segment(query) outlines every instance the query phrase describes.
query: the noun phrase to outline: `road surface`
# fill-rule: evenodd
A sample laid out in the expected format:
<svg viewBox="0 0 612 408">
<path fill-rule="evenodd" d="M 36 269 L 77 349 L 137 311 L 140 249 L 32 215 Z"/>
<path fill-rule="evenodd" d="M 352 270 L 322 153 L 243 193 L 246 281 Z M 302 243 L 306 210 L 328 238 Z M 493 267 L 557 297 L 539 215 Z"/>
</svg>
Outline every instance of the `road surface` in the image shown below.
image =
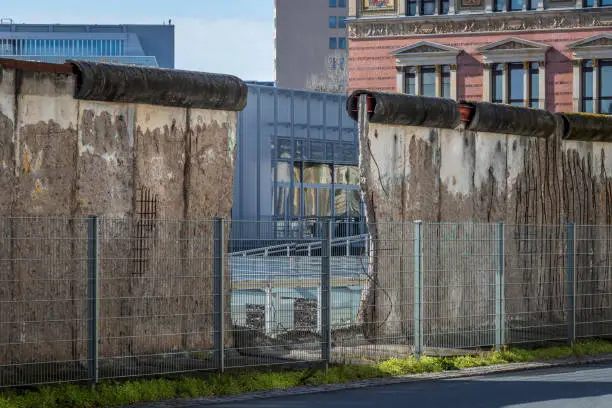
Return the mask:
<svg viewBox="0 0 612 408">
<path fill-rule="evenodd" d="M 612 363 L 597 365 L 546 369 L 510 374 L 504 374 L 470 378 L 415 382 L 403 384 L 289 397 L 255 400 L 243 402 L 212 405 L 218 408 L 253 408 L 257 407 L 280 408 L 336 408 L 385 407 L 434 408 L 438 407 L 465 408 L 584 408 L 612 408 Z M 194 408 L 200 405 L 189 405 Z"/>
</svg>

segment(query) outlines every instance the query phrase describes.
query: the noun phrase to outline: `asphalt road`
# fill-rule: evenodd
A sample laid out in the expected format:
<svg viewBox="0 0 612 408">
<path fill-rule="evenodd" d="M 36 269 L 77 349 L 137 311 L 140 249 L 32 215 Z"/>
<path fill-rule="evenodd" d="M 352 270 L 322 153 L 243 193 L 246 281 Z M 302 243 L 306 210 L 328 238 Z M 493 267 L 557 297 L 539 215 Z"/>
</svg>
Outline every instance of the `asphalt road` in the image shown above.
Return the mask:
<svg viewBox="0 0 612 408">
<path fill-rule="evenodd" d="M 212 405 L 218 408 L 252 408 L 256 407 L 285 408 L 378 407 L 396 407 L 433 408 L 437 407 L 468 408 L 484 407 L 489 408 L 579 408 L 612 407 L 612 363 L 597 365 L 547 369 L 519 373 L 467 378 L 417 382 L 394 385 L 298 396 L 247 401 L 247 402 Z"/>
</svg>

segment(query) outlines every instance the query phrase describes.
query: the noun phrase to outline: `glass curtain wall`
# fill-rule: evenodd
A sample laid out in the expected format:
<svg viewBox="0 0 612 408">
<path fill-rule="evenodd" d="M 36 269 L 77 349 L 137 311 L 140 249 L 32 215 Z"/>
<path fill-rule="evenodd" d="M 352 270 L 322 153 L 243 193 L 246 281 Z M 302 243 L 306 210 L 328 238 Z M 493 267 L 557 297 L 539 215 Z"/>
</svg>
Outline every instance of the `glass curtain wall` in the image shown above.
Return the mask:
<svg viewBox="0 0 612 408">
<path fill-rule="evenodd" d="M 281 222 L 284 228 L 277 229 L 278 233 L 283 229 L 285 236 L 308 238 L 321 236 L 321 221 L 331 219 L 335 221 L 334 236 L 338 237 L 363 233 L 362 218 L 363 210 L 361 200 L 359 182 L 359 170 L 357 166 L 346 164 L 346 162 L 356 162 L 354 145 L 327 143 L 324 147 L 325 152 L 317 152 L 318 147 L 310 147 L 311 154 L 328 160 L 324 163 L 304 160 L 305 141 L 296 140 L 292 156 L 291 151 L 291 144 L 288 139 L 278 138 L 273 153 L 272 170 L 271 174 L 274 187 L 273 214 L 276 221 Z"/>
</svg>

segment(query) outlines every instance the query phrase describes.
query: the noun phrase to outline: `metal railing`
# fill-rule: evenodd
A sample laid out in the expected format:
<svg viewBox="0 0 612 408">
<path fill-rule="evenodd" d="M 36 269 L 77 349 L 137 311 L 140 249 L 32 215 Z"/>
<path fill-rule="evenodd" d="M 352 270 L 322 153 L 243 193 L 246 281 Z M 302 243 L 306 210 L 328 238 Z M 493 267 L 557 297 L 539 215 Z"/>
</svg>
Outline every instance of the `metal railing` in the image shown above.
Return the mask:
<svg viewBox="0 0 612 408">
<path fill-rule="evenodd" d="M 316 241 L 301 243 L 292 242 L 248 250 L 232 252 L 229 256 L 268 256 L 283 255 L 290 256 L 293 254 L 301 254 L 310 256 L 317 250 L 321 250 L 324 241 L 318 240 Z M 336 238 L 332 239 L 331 242 L 332 247 L 341 247 L 345 248 L 349 247 L 353 244 L 363 244 L 365 248 L 369 241 L 369 235 L 365 234 Z M 350 251 L 346 250 L 344 254 L 350 257 Z"/>
<path fill-rule="evenodd" d="M 69 60 L 75 60 L 99 62 L 139 66 L 159 67 L 157 60 L 155 56 L 87 56 L 35 55 L 23 55 L 5 54 L 0 56 L 2 58 L 48 63 L 62 64 Z"/>
<path fill-rule="evenodd" d="M 323 365 L 333 361 L 373 360 L 414 355 L 453 355 L 480 348 L 499 348 L 503 345 L 563 341 L 612 335 L 612 225 L 524 225 L 402 222 L 370 224 L 371 235 L 332 239 L 333 223 L 322 223 L 323 239 L 312 241 L 291 239 L 279 247 L 273 228 L 260 228 L 271 232 L 268 246 L 260 234 L 253 238 L 263 249 L 230 253 L 228 247 L 244 247 L 249 235 L 228 237 L 233 227 L 257 227 L 254 222 L 216 219 L 194 220 L 126 219 L 92 218 L 0 218 L 0 387 L 119 378 L 278 365 Z M 334 245 L 343 246 L 348 242 L 366 249 L 359 251 L 334 252 Z"/>
</svg>

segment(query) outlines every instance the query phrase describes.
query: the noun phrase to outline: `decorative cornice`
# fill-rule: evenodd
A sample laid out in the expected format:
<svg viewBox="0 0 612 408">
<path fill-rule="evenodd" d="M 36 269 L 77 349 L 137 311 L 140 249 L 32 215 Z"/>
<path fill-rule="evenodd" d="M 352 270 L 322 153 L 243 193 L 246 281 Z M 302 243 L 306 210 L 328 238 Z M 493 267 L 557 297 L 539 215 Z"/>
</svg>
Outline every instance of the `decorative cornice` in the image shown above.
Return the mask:
<svg viewBox="0 0 612 408">
<path fill-rule="evenodd" d="M 477 50 L 484 58 L 485 62 L 499 63 L 520 62 L 531 62 L 545 59 L 547 50 L 552 47 L 549 45 L 531 41 L 516 37 L 509 37 L 509 38 L 479 47 Z"/>
<path fill-rule="evenodd" d="M 612 57 L 612 34 L 608 33 L 603 33 L 601 34 L 597 34 L 568 44 L 568 48 L 572 51 L 573 58 L 578 59 L 600 59 L 598 58 L 606 59 Z"/>
<path fill-rule="evenodd" d="M 576 49 L 588 47 L 593 47 L 612 46 L 612 34 L 608 33 L 603 33 L 601 34 L 597 34 L 568 44 L 568 48 L 572 49 Z"/>
<path fill-rule="evenodd" d="M 461 49 L 429 41 L 419 41 L 419 42 L 394 50 L 391 54 L 396 56 L 400 56 L 405 54 L 418 53 L 453 53 L 456 55 L 460 53 Z"/>
<path fill-rule="evenodd" d="M 482 46 L 477 49 L 480 52 L 485 52 L 509 50 L 540 50 L 544 51 L 550 48 L 552 46 L 545 44 L 531 41 L 516 37 L 510 37 L 499 41 Z"/>
<path fill-rule="evenodd" d="M 419 19 L 413 17 L 373 18 L 356 19 L 348 21 L 348 36 L 352 39 L 383 38 L 388 37 L 404 37 L 418 35 L 432 35 L 466 33 L 504 32 L 520 32 L 526 30 L 561 30 L 585 28 L 612 27 L 612 9 L 601 8 L 590 10 L 550 10 L 539 12 L 531 12 L 472 14 L 462 14 L 450 16 L 437 16 Z"/>
</svg>

